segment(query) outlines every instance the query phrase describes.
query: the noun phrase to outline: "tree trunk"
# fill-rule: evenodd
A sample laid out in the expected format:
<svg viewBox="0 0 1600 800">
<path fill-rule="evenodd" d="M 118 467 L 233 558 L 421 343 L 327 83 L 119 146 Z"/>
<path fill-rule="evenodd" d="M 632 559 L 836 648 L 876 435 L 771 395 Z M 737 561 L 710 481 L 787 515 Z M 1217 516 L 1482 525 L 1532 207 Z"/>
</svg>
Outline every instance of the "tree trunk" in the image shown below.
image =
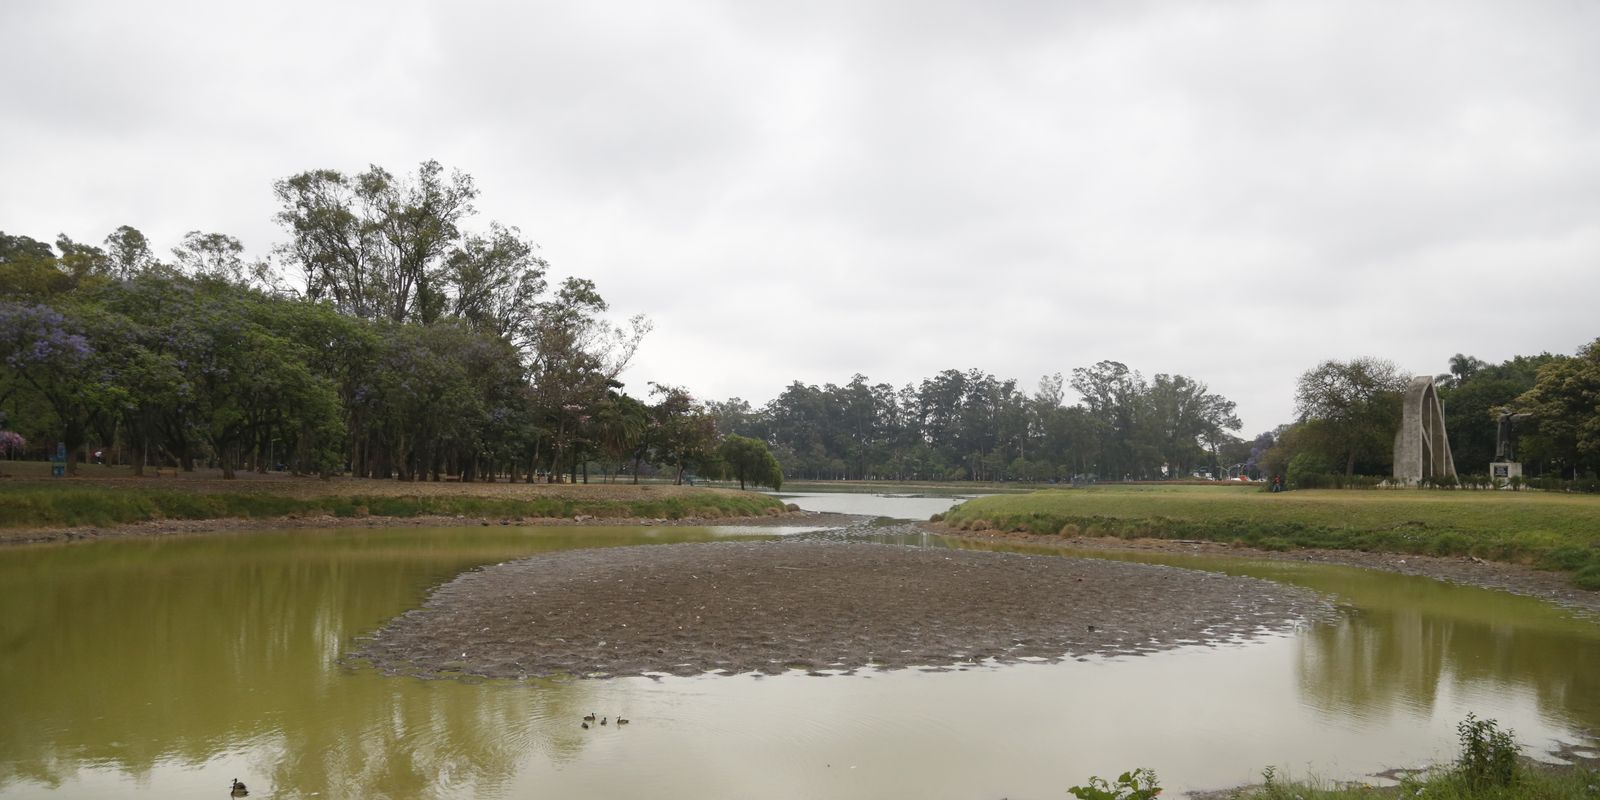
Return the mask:
<svg viewBox="0 0 1600 800">
<path fill-rule="evenodd" d="M 87 435 L 85 426 L 77 422 L 69 422 L 64 426 L 63 435 L 63 443 L 66 449 L 65 475 L 75 477 L 79 474 L 78 465 L 79 451 L 84 445 Z"/>
</svg>

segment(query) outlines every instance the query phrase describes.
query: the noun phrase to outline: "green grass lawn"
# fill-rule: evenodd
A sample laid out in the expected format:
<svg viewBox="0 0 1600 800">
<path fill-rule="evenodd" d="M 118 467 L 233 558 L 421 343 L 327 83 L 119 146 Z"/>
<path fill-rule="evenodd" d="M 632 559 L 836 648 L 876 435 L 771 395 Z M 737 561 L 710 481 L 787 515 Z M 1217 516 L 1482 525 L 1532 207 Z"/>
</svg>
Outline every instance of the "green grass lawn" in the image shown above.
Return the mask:
<svg viewBox="0 0 1600 800">
<path fill-rule="evenodd" d="M 1600 496 L 1520 491 L 1314 490 L 1272 493 L 1249 487 L 1139 486 L 1044 490 L 1028 494 L 977 498 L 952 509 L 942 521 L 960 530 L 1016 530 L 1043 534 L 1200 539 L 1281 550 L 1296 547 L 1370 550 L 1441 555 L 1468 555 L 1575 572 L 1575 581 L 1586 588 L 1600 588 Z"/>
<path fill-rule="evenodd" d="M 650 486 L 402 483 L 394 481 L 347 480 L 325 483 L 314 479 L 251 482 L 124 480 L 84 481 L 0 481 L 0 529 L 102 526 L 168 519 L 269 518 L 318 515 L 366 517 L 462 516 L 477 519 L 598 517 L 603 518 L 713 518 L 758 516 L 783 511 L 782 501 L 754 492 L 667 486 Z"/>
</svg>

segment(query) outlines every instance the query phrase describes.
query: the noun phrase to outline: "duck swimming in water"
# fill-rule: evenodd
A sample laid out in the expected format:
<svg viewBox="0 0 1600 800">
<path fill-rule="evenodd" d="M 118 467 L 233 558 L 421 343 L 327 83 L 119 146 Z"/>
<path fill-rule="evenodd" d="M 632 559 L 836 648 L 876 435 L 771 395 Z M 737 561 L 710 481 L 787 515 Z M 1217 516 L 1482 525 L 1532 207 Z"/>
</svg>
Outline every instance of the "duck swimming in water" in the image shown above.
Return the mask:
<svg viewBox="0 0 1600 800">
<path fill-rule="evenodd" d="M 582 718 L 586 722 L 594 722 L 596 719 L 596 713 L 592 712 Z"/>
</svg>

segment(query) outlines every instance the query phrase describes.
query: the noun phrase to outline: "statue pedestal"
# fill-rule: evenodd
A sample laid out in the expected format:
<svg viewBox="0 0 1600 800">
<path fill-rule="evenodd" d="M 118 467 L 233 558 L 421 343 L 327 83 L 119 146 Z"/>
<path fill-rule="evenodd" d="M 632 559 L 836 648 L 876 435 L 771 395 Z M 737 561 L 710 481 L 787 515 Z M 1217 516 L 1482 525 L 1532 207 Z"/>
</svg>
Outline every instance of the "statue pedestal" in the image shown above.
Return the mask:
<svg viewBox="0 0 1600 800">
<path fill-rule="evenodd" d="M 1503 482 L 1509 481 L 1513 477 L 1518 477 L 1522 476 L 1522 466 L 1520 462 L 1502 462 L 1492 462 L 1490 465 L 1490 477 L 1495 480 Z"/>
</svg>

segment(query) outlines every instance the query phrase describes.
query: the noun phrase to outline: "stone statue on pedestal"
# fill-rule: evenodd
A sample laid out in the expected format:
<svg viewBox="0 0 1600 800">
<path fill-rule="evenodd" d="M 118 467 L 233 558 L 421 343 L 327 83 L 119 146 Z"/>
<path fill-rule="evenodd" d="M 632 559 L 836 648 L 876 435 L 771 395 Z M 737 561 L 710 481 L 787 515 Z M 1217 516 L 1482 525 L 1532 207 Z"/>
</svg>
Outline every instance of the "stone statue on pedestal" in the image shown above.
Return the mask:
<svg viewBox="0 0 1600 800">
<path fill-rule="evenodd" d="M 1499 409 L 1497 430 L 1497 443 L 1495 455 L 1495 462 L 1515 462 L 1515 455 L 1516 431 L 1522 421 L 1526 419 L 1531 415 L 1524 413 L 1513 413 L 1509 407 L 1503 407 Z"/>
</svg>

